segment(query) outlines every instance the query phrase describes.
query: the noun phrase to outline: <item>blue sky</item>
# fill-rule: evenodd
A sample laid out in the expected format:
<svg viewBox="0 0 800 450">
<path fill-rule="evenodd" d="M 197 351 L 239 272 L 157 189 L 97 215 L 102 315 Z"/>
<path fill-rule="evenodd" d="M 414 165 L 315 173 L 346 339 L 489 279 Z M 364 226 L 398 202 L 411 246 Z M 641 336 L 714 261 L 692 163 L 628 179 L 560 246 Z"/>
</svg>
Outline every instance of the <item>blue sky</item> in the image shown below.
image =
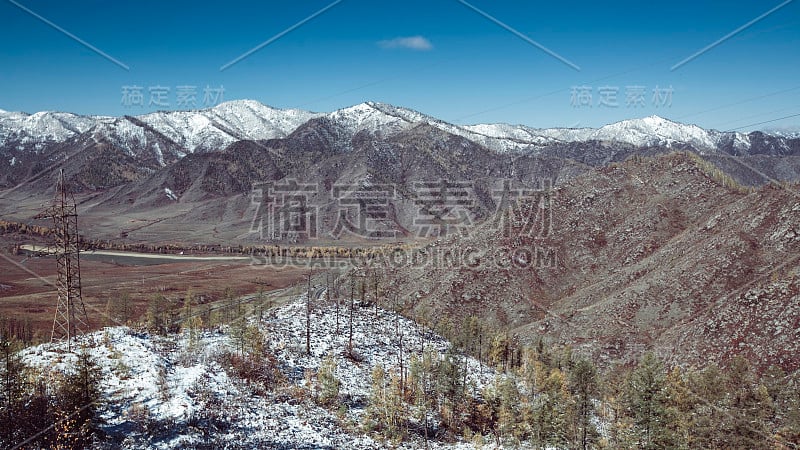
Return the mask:
<svg viewBox="0 0 800 450">
<path fill-rule="evenodd" d="M 666 2 L 619 1 L 611 2 L 562 1 L 549 3 L 472 0 L 468 3 L 561 57 L 553 56 L 456 0 L 396 1 L 345 0 L 222 71 L 222 66 L 330 4 L 332 0 L 293 2 L 139 2 L 75 1 L 1 0 L 0 5 L 0 109 L 20 111 L 62 110 L 85 114 L 140 114 L 163 109 L 186 109 L 177 104 L 178 86 L 195 86 L 197 108 L 204 107 L 203 88 L 224 89 L 224 99 L 254 99 L 275 107 L 328 111 L 370 100 L 405 106 L 459 124 L 495 122 L 519 123 L 534 126 L 598 126 L 619 120 L 655 114 L 716 129 L 798 127 L 800 117 L 749 126 L 800 112 L 800 1 L 791 2 L 673 71 L 674 65 L 777 6 L 781 1 L 716 2 L 703 0 Z M 16 6 L 15 1 L 129 67 L 128 71 Z M 145 105 L 124 105 L 123 86 L 141 86 Z M 149 105 L 151 87 L 169 88 L 162 105 Z"/>
</svg>

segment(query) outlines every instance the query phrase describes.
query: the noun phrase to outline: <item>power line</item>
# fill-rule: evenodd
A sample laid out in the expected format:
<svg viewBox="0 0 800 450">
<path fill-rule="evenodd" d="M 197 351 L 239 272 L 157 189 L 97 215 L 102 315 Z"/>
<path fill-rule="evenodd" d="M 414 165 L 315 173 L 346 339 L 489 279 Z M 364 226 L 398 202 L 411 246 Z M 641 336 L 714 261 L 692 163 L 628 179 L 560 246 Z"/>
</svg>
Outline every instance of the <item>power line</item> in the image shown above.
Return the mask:
<svg viewBox="0 0 800 450">
<path fill-rule="evenodd" d="M 680 120 L 687 118 L 731 107 L 736 106 L 753 101 L 758 100 L 769 97 L 800 89 L 800 86 L 795 86 L 790 88 L 772 92 L 767 94 L 752 97 L 735 102 L 719 106 L 701 111 L 685 115 L 680 116 L 675 119 Z"/>
<path fill-rule="evenodd" d="M 774 122 L 782 120 L 789 118 L 796 117 L 800 116 L 800 113 L 795 113 L 797 114 L 794 114 L 778 118 L 751 124 L 746 125 L 728 130 L 729 131 L 736 131 L 741 129 L 760 125 Z"/>
<path fill-rule="evenodd" d="M 789 107 L 783 108 L 777 110 L 762 112 L 755 114 L 739 117 L 739 118 L 718 123 L 716 126 L 712 126 L 711 129 L 715 129 L 720 130 L 725 126 L 731 124 L 744 122 L 747 120 L 752 119 L 757 117 L 761 117 L 774 115 L 777 113 L 783 113 L 783 112 L 796 109 L 796 106 Z"/>
</svg>

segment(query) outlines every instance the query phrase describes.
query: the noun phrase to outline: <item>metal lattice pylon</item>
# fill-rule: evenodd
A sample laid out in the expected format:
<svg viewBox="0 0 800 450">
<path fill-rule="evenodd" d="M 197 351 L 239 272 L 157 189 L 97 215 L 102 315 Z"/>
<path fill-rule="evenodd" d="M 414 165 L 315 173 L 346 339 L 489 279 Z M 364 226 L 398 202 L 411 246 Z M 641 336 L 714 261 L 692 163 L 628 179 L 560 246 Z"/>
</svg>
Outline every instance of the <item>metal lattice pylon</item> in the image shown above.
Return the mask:
<svg viewBox="0 0 800 450">
<path fill-rule="evenodd" d="M 88 318 L 81 295 L 80 260 L 79 238 L 77 223 L 77 208 L 72 194 L 67 191 L 63 170 L 61 170 L 56 185 L 56 190 L 53 205 L 36 218 L 52 217 L 54 225 L 53 235 L 55 240 L 53 249 L 57 262 L 57 285 L 58 295 L 51 337 L 51 342 L 67 342 L 68 351 L 72 350 L 72 342 L 78 336 L 88 331 Z"/>
</svg>

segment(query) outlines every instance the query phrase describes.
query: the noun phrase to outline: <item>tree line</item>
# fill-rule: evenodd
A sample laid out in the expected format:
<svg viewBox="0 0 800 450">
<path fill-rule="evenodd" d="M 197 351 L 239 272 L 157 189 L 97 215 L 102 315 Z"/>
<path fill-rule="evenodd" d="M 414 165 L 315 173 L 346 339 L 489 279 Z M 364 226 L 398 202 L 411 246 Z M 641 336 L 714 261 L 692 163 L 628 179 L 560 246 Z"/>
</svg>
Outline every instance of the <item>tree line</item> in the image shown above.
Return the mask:
<svg viewBox="0 0 800 450">
<path fill-rule="evenodd" d="M 483 359 L 499 373 L 489 385 L 477 386 L 467 381 L 463 356 L 453 350 L 442 355 L 427 349 L 421 357 L 412 356 L 406 379 L 400 367 L 376 367 L 372 375 L 371 391 L 364 428 L 384 439 L 398 443 L 413 436 L 449 440 L 466 439 L 478 444 L 492 443 L 512 447 L 554 448 L 705 449 L 788 449 L 800 446 L 800 392 L 797 378 L 788 376 L 780 367 L 773 366 L 759 375 L 743 357 L 737 357 L 723 367 L 712 364 L 702 368 L 669 367 L 653 353 L 645 353 L 634 367 L 618 367 L 603 372 L 591 361 L 572 353 L 569 348 L 556 349 L 539 340 L 535 345 L 520 345 L 505 332 L 491 334 Z M 470 324 L 465 324 L 460 330 L 470 330 Z"/>
</svg>

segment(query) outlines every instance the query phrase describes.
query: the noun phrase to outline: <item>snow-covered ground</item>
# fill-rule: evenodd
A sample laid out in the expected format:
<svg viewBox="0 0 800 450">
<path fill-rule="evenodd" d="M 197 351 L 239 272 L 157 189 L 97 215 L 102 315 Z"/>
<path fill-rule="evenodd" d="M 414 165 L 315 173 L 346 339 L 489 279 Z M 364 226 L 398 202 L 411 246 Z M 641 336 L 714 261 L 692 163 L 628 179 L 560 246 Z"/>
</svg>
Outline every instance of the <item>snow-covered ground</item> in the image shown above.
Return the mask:
<svg viewBox="0 0 800 450">
<path fill-rule="evenodd" d="M 266 323 L 271 333 L 277 338 L 272 340 L 273 352 L 301 375 L 305 369 L 318 370 L 321 362 L 329 353 L 337 358 L 337 376 L 342 383 L 341 394 L 367 397 L 370 375 L 373 367 L 380 364 L 386 369 L 399 366 L 399 336 L 402 335 L 403 357 L 407 366 L 411 353 L 421 356 L 423 341 L 426 348 L 432 348 L 442 354 L 450 347 L 450 342 L 431 332 L 425 332 L 412 321 L 389 311 L 378 309 L 376 315 L 373 307 L 364 308 L 356 306 L 353 324 L 353 350 L 363 361 L 358 364 L 351 363 L 343 355 L 347 350 L 349 337 L 348 322 L 349 304 L 340 305 L 339 333 L 335 335 L 336 327 L 335 307 L 330 306 L 312 311 L 311 357 L 305 355 L 305 295 L 296 302 L 278 309 Z M 479 389 L 492 381 L 492 370 L 485 368 L 481 369 L 476 360 L 468 357 L 468 377 Z"/>
<path fill-rule="evenodd" d="M 343 303 L 340 308 L 339 330 L 336 334 L 336 309 L 332 304 L 315 306 L 311 314 L 311 355 L 305 355 L 305 297 L 301 296 L 287 305 L 267 311 L 261 318 L 251 317 L 247 319 L 261 329 L 287 383 L 271 392 L 257 389 L 236 375 L 225 356 L 236 352 L 237 343 L 227 330 L 200 333 L 192 340 L 188 334 L 157 336 L 123 327 L 108 328 L 81 338 L 103 373 L 100 387 L 104 402 L 100 408 L 103 429 L 115 442 L 123 442 L 124 448 L 344 448 L 361 449 L 384 448 L 384 444 L 367 435 L 358 425 L 368 402 L 372 368 L 379 363 L 388 369 L 398 366 L 399 336 L 403 335 L 403 356 L 407 368 L 411 352 L 421 356 L 422 345 L 444 353 L 450 344 L 433 333 L 425 332 L 410 320 L 380 309 L 355 307 L 353 324 L 353 348 L 361 358 L 356 362 L 344 356 L 348 343 L 348 307 Z M 330 354 L 337 360 L 336 377 L 341 381 L 340 398 L 347 399 L 347 408 L 337 411 L 319 406 L 307 396 L 296 393 L 308 388 L 305 373 L 317 371 L 324 358 Z M 44 344 L 22 350 L 23 361 L 45 372 L 70 370 L 78 358 L 59 344 Z M 468 358 L 468 378 L 477 390 L 493 380 L 495 372 Z M 473 448 L 467 443 L 434 443 L 430 448 Z M 419 448 L 423 443 L 411 441 L 400 448 Z M 322 303 L 323 294 L 313 303 Z"/>
</svg>

